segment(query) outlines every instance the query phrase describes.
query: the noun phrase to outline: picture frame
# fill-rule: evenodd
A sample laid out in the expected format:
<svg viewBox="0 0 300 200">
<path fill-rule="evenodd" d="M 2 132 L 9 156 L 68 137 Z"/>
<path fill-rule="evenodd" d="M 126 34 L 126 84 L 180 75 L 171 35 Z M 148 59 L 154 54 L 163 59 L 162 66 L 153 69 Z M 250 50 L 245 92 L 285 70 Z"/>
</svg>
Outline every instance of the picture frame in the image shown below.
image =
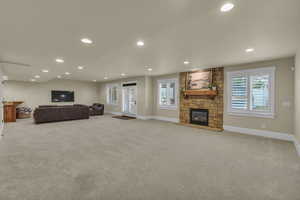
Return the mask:
<svg viewBox="0 0 300 200">
<path fill-rule="evenodd" d="M 212 86 L 212 71 L 210 70 L 198 70 L 200 71 L 187 72 L 186 75 L 186 90 L 210 90 Z"/>
</svg>

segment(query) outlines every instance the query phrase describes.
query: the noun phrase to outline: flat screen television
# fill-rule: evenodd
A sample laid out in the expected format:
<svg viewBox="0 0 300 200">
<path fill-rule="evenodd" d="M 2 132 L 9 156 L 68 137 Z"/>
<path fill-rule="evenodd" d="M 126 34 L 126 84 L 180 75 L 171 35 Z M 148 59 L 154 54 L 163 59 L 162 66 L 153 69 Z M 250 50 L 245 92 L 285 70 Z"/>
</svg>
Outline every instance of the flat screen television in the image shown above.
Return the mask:
<svg viewBox="0 0 300 200">
<path fill-rule="evenodd" d="M 62 91 L 52 90 L 51 92 L 51 96 L 52 102 L 74 102 L 74 91 Z"/>
</svg>

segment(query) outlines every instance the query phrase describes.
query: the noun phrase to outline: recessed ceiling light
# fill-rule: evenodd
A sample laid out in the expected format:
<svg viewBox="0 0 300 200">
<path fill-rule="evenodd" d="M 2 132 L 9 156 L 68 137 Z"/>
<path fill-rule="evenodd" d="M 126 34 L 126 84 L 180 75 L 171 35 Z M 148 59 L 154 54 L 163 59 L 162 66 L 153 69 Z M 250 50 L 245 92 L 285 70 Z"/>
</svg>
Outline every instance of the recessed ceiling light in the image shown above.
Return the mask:
<svg viewBox="0 0 300 200">
<path fill-rule="evenodd" d="M 154 70 L 151 68 L 146 69 L 149 71 L 150 71 Z"/>
<path fill-rule="evenodd" d="M 3 80 L 8 80 L 8 76 L 4 75 L 2 76 Z"/>
<path fill-rule="evenodd" d="M 145 45 L 144 41 L 140 40 L 138 41 L 137 42 L 137 46 L 139 47 L 143 47 Z"/>
<path fill-rule="evenodd" d="M 42 72 L 47 73 L 49 72 L 49 70 L 43 69 Z"/>
<path fill-rule="evenodd" d="M 105 80 L 109 79 L 107 78 L 109 77 L 104 77 Z"/>
<path fill-rule="evenodd" d="M 70 72 L 65 72 L 65 75 L 70 75 Z"/>
<path fill-rule="evenodd" d="M 227 12 L 233 9 L 234 8 L 234 4 L 232 3 L 225 3 L 220 9 L 221 12 Z"/>
<path fill-rule="evenodd" d="M 56 77 L 59 79 L 62 77 L 59 75 Z"/>
<path fill-rule="evenodd" d="M 187 61 L 184 61 L 185 66 L 186 65 L 190 64 L 190 62 L 186 60 Z"/>
<path fill-rule="evenodd" d="M 84 69 L 84 67 L 82 66 L 78 66 L 79 71 L 80 70 Z"/>
<path fill-rule="evenodd" d="M 41 77 L 38 75 L 33 76 L 38 79 L 39 78 Z"/>
<path fill-rule="evenodd" d="M 254 50 L 254 48 L 247 48 L 245 51 L 248 53 L 255 51 Z"/>
<path fill-rule="evenodd" d="M 30 79 L 30 81 L 35 82 L 37 80 L 34 79 Z"/>
<path fill-rule="evenodd" d="M 54 60 L 58 63 L 64 63 L 64 60 L 61 58 L 57 58 Z"/>
<path fill-rule="evenodd" d="M 87 38 L 82 38 L 81 41 L 82 43 L 87 44 L 92 44 L 93 42 L 91 39 Z"/>
<path fill-rule="evenodd" d="M 125 76 L 125 73 L 122 73 L 121 76 Z"/>
</svg>

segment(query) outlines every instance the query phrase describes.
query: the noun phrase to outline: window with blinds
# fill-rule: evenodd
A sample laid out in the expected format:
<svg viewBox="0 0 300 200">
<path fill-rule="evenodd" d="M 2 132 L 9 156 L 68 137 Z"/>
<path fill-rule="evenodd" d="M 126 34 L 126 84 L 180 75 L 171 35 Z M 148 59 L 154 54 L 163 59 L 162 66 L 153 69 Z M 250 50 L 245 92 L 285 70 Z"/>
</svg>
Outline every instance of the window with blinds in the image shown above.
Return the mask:
<svg viewBox="0 0 300 200">
<path fill-rule="evenodd" d="M 234 114 L 254 116 L 263 117 L 274 117 L 274 89 L 275 67 L 270 67 L 266 68 L 260 68 L 248 70 L 237 71 L 227 72 L 228 80 L 228 109 L 229 113 Z"/>
<path fill-rule="evenodd" d="M 160 108 L 171 109 L 175 109 L 177 106 L 177 80 L 173 79 L 167 79 L 165 80 L 158 80 L 158 100 Z"/>
<path fill-rule="evenodd" d="M 232 77 L 231 82 L 232 94 L 231 106 L 233 109 L 237 109 L 246 110 L 248 106 L 248 99 L 247 82 L 247 77 L 245 76 L 235 76 L 237 77 Z"/>
<path fill-rule="evenodd" d="M 116 84 L 110 84 L 106 86 L 107 88 L 107 104 L 111 104 L 116 105 L 117 103 L 117 99 L 118 93 L 117 94 L 118 86 L 117 84 Z"/>
<path fill-rule="evenodd" d="M 270 94 L 269 79 L 270 81 L 269 75 L 262 75 L 260 76 L 251 76 L 250 83 L 251 99 L 250 103 L 251 103 L 250 109 L 253 110 L 268 112 L 271 111 L 271 107 Z"/>
</svg>

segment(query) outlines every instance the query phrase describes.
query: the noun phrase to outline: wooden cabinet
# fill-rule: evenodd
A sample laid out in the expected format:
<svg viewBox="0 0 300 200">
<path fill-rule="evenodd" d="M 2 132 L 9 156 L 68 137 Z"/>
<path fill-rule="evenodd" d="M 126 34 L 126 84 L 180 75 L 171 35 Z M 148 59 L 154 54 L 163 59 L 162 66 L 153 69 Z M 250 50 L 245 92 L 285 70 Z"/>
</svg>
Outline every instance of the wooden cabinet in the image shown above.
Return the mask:
<svg viewBox="0 0 300 200">
<path fill-rule="evenodd" d="M 4 107 L 4 122 L 16 122 L 16 106 L 13 104 L 5 104 Z"/>
<path fill-rule="evenodd" d="M 16 102 L 3 102 L 4 104 L 4 122 L 16 122 L 16 107 L 20 104 L 24 102 L 14 101 Z"/>
</svg>

